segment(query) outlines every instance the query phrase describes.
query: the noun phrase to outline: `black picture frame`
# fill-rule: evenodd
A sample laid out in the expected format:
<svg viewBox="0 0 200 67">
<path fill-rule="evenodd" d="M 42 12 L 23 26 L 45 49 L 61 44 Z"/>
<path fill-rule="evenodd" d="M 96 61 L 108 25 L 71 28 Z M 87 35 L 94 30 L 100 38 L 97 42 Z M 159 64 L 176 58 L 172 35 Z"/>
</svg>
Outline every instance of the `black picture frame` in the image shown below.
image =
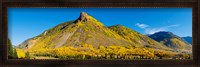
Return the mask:
<svg viewBox="0 0 200 67">
<path fill-rule="evenodd" d="M 16 65 L 44 65 L 42 66 L 55 64 L 58 65 L 73 65 L 77 66 L 82 65 L 107 65 L 109 66 L 113 64 L 116 64 L 120 66 L 125 64 L 126 65 L 132 66 L 145 65 L 155 65 L 159 66 L 166 65 L 173 65 L 177 67 L 177 65 L 181 65 L 191 67 L 198 67 L 199 65 L 199 58 L 198 54 L 200 47 L 198 40 L 199 40 L 199 36 L 200 26 L 199 27 L 200 19 L 200 1 L 196 0 L 149 0 L 56 0 L 58 1 L 50 0 L 3 0 L 0 5 L 1 5 L 1 12 L 0 35 L 1 35 L 0 42 L 1 46 L 0 48 L 1 54 L 0 59 L 1 57 L 1 65 L 5 65 L 9 66 Z M 10 7 L 44 7 L 42 8 L 49 7 L 71 7 L 69 8 L 78 7 L 101 7 L 106 8 L 119 7 L 123 8 L 130 7 L 137 7 L 141 8 L 148 7 L 152 7 L 156 8 L 163 7 L 167 8 L 172 7 L 176 7 L 180 8 L 184 7 L 188 7 L 192 8 L 192 23 L 193 47 L 193 60 L 30 60 L 24 59 L 26 60 L 18 59 L 7 59 L 7 39 L 8 31 L 7 12 L 7 8 Z"/>
</svg>

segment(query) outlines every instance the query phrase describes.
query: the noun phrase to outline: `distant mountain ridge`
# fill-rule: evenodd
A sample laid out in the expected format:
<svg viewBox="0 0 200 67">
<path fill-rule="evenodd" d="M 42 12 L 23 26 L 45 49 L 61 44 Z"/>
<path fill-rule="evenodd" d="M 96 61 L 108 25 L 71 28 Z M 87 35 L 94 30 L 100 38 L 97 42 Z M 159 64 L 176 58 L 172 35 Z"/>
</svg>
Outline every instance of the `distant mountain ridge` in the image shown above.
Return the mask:
<svg viewBox="0 0 200 67">
<path fill-rule="evenodd" d="M 187 37 L 182 37 L 182 39 L 183 39 L 188 42 L 188 43 L 192 45 L 192 37 L 190 36 L 185 36 Z"/>
<path fill-rule="evenodd" d="M 151 35 L 149 35 L 149 37 L 161 43 L 162 44 L 163 44 L 175 50 L 178 50 L 189 51 L 187 50 L 191 51 L 192 50 L 192 46 L 190 44 L 180 37 L 176 35 L 171 32 L 161 31 L 162 32 L 158 32 Z"/>
</svg>

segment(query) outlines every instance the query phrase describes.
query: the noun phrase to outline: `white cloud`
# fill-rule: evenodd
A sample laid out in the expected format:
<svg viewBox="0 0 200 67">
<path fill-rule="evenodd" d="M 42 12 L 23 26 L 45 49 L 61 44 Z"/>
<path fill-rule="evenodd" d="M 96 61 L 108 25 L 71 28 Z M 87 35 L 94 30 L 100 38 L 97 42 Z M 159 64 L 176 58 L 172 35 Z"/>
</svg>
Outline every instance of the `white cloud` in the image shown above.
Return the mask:
<svg viewBox="0 0 200 67">
<path fill-rule="evenodd" d="M 135 25 L 143 29 L 147 28 L 149 26 L 145 24 L 136 23 Z"/>
<path fill-rule="evenodd" d="M 168 25 L 170 26 L 157 27 L 150 27 L 150 26 L 146 24 L 136 23 L 135 25 L 142 29 L 144 29 L 146 35 L 147 34 L 153 34 L 160 31 L 167 31 L 171 28 L 174 27 L 178 27 L 179 25 L 180 24 Z"/>
</svg>

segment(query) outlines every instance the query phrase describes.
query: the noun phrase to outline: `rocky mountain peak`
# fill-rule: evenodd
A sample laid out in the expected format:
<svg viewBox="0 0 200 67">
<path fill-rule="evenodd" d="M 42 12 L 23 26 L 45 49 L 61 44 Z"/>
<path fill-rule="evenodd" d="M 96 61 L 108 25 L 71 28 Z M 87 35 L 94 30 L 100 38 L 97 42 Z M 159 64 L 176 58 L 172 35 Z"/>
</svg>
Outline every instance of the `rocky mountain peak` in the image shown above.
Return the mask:
<svg viewBox="0 0 200 67">
<path fill-rule="evenodd" d="M 80 15 L 83 16 L 87 16 L 89 15 L 85 12 L 81 12 Z"/>
<path fill-rule="evenodd" d="M 88 17 L 89 15 L 85 12 L 81 12 L 80 15 L 81 16 L 77 19 L 84 22 L 88 21 Z"/>
</svg>

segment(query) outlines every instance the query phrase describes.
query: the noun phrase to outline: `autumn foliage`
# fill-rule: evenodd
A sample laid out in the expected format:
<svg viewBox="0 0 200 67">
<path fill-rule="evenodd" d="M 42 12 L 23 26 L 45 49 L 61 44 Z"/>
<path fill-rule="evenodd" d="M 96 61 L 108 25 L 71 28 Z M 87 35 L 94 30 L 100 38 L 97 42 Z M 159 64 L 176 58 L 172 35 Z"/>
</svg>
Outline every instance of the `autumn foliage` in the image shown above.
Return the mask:
<svg viewBox="0 0 200 67">
<path fill-rule="evenodd" d="M 103 46 L 99 46 L 99 48 L 94 48 L 92 45 L 84 44 L 79 47 L 75 47 L 67 46 L 59 48 L 50 49 L 46 48 L 35 50 L 33 50 L 29 51 L 30 54 L 34 56 L 40 56 L 51 57 L 63 59 L 160 59 L 170 57 L 172 57 L 176 55 L 176 53 L 169 52 L 160 50 L 156 50 L 151 48 L 142 48 L 130 47 L 114 46 L 106 46 L 108 47 Z M 20 57 L 24 57 L 24 55 L 23 53 L 19 53 Z"/>
<path fill-rule="evenodd" d="M 21 59 L 25 58 L 26 55 L 25 54 L 21 49 L 16 48 L 17 58 Z"/>
</svg>

